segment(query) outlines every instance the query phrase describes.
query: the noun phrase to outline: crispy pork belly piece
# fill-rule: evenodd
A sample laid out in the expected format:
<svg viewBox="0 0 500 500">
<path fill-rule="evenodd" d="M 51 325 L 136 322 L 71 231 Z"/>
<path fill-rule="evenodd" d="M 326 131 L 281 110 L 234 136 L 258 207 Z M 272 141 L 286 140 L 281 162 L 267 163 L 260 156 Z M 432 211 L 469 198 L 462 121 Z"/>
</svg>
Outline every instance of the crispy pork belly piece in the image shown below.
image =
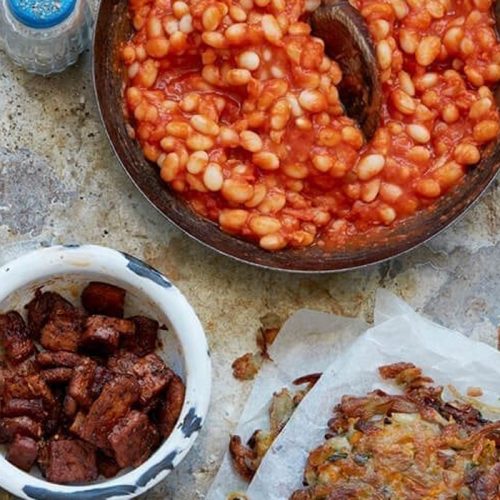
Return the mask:
<svg viewBox="0 0 500 500">
<path fill-rule="evenodd" d="M 28 329 L 23 319 L 19 313 L 15 311 L 11 311 L 0 315 L 0 341 L 5 351 L 5 356 L 10 363 L 16 364 L 20 363 L 30 357 L 35 351 L 35 347 L 29 335 Z"/>
<path fill-rule="evenodd" d="M 78 411 L 78 404 L 75 399 L 68 395 L 66 395 L 63 402 L 63 411 L 64 415 L 70 419 L 74 418 Z"/>
<path fill-rule="evenodd" d="M 29 331 L 32 337 L 37 340 L 40 340 L 41 331 L 49 319 L 50 316 L 56 311 L 67 311 L 71 312 L 75 307 L 60 295 L 53 292 L 41 292 L 41 290 L 37 290 L 33 299 L 26 305 Z"/>
<path fill-rule="evenodd" d="M 124 289 L 113 285 L 100 282 L 90 282 L 85 288 L 81 295 L 82 305 L 89 314 L 96 315 L 105 315 L 119 318 L 123 317 L 126 292 Z"/>
<path fill-rule="evenodd" d="M 119 420 L 127 414 L 134 403 L 138 400 L 140 392 L 139 386 L 133 377 L 124 375 L 117 375 L 114 379 L 106 384 L 97 400 L 92 405 L 87 415 L 83 417 L 79 413 L 70 430 L 86 441 L 102 449 L 109 449 L 108 435 Z"/>
<path fill-rule="evenodd" d="M 112 372 L 116 373 L 129 374 L 133 374 L 133 368 L 134 366 L 140 358 L 136 354 L 123 350 L 121 350 L 108 358 L 107 366 Z"/>
<path fill-rule="evenodd" d="M 47 351 L 37 353 L 36 358 L 36 363 L 42 368 L 66 367 L 71 368 L 81 363 L 83 358 L 79 355 L 72 352 L 62 351 L 55 352 Z"/>
<path fill-rule="evenodd" d="M 74 368 L 68 389 L 68 395 L 72 397 L 82 408 L 89 408 L 93 401 L 93 393 L 92 391 L 94 383 L 97 365 L 93 360 L 87 358 L 79 365 Z"/>
<path fill-rule="evenodd" d="M 43 431 L 41 423 L 25 416 L 19 416 L 21 417 L 4 418 L 0 418 L 0 443 L 7 443 L 12 441 L 16 435 L 20 435 L 30 437 L 34 439 L 39 439 L 42 437 Z"/>
<path fill-rule="evenodd" d="M 89 482 L 97 479 L 98 475 L 95 450 L 93 446 L 78 439 L 49 440 L 40 452 L 39 457 L 39 465 L 47 480 L 51 482 L 62 484 L 69 484 Z"/>
<path fill-rule="evenodd" d="M 10 445 L 7 452 L 6 459 L 17 467 L 27 472 L 29 472 L 37 459 L 38 453 L 38 446 L 35 440 L 26 436 L 16 435 L 13 441 Z"/>
<path fill-rule="evenodd" d="M 158 338 L 159 323 L 157 321 L 144 316 L 135 316 L 127 319 L 132 320 L 135 325 L 135 335 L 124 336 L 123 338 L 122 345 L 125 349 L 141 357 L 154 352 L 157 346 Z"/>
<path fill-rule="evenodd" d="M 168 385 L 165 398 L 160 407 L 158 415 L 158 425 L 161 435 L 166 438 L 171 434 L 180 415 L 183 406 L 185 395 L 185 386 L 181 378 L 174 373 Z"/>
<path fill-rule="evenodd" d="M 100 395 L 104 386 L 114 378 L 115 374 L 111 372 L 108 368 L 101 366 L 97 366 L 95 372 L 94 379 L 91 390 L 91 396 L 92 400 L 97 399 Z"/>
<path fill-rule="evenodd" d="M 66 308 L 64 309 L 55 309 L 51 314 L 41 331 L 40 342 L 43 347 L 50 351 L 63 351 L 76 352 L 78 349 L 82 332 L 83 331 L 84 317 L 78 309 L 74 308 Z"/>
<path fill-rule="evenodd" d="M 140 396 L 139 401 L 144 406 L 149 404 L 167 385 L 174 375 L 172 371 L 166 367 L 165 363 L 155 354 L 149 354 L 138 360 L 134 365 L 132 369 L 133 373 L 137 378 L 140 388 Z"/>
<path fill-rule="evenodd" d="M 81 346 L 94 352 L 104 353 L 113 353 L 118 349 L 121 335 L 133 335 L 135 331 L 135 327 L 134 323 L 128 320 L 103 316 L 90 316 L 86 322 L 85 329 L 82 336 L 81 342 Z"/>
<path fill-rule="evenodd" d="M 52 368 L 40 371 L 40 374 L 43 380 L 48 384 L 64 384 L 70 381 L 73 375 L 73 369 L 66 367 L 58 367 L 56 368 Z"/>
<path fill-rule="evenodd" d="M 159 435 L 157 430 L 151 423 L 145 414 L 135 410 L 132 410 L 115 425 L 109 436 L 109 440 L 117 462 L 120 467 L 138 466 L 146 460 L 159 442 Z"/>
<path fill-rule="evenodd" d="M 3 396 L 4 401 L 12 398 L 27 399 L 36 399 L 41 398 L 46 406 L 49 406 L 54 403 L 54 396 L 51 390 L 40 374 L 36 373 L 27 375 L 23 375 L 17 372 L 10 372 L 5 376 Z"/>
<path fill-rule="evenodd" d="M 97 453 L 97 467 L 100 475 L 104 476 L 106 478 L 111 478 L 117 475 L 121 469 L 119 465 L 116 462 L 114 458 L 110 457 L 103 453 L 98 450 Z"/>
<path fill-rule="evenodd" d="M 47 412 L 45 411 L 42 399 L 30 399 L 10 398 L 2 402 L 0 415 L 4 417 L 12 417 L 27 416 L 34 420 L 39 421 L 44 420 L 47 416 Z"/>
</svg>

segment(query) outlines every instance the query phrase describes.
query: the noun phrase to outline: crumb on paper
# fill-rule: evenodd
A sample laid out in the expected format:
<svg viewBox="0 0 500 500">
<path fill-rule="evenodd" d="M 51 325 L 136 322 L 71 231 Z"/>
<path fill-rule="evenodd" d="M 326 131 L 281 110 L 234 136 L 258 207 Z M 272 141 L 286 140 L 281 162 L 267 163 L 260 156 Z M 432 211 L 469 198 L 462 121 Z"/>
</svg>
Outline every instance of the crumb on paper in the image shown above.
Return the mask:
<svg viewBox="0 0 500 500">
<path fill-rule="evenodd" d="M 262 365 L 264 358 L 269 359 L 268 352 L 268 346 L 272 345 L 281 328 L 282 321 L 278 316 L 273 313 L 268 313 L 260 318 L 261 324 L 256 337 L 256 343 L 260 351 L 256 353 L 248 352 L 235 360 L 232 365 L 234 377 L 239 380 L 253 380 Z"/>
<path fill-rule="evenodd" d="M 261 366 L 263 361 L 262 356 L 258 353 L 250 353 L 250 352 L 243 355 L 235 360 L 232 365 L 233 371 L 233 375 L 236 379 L 241 380 L 251 380 L 255 377 L 259 370 Z"/>
<path fill-rule="evenodd" d="M 467 396 L 472 397 L 481 397 L 483 394 L 483 390 L 479 387 L 468 387 L 467 390 Z"/>
</svg>

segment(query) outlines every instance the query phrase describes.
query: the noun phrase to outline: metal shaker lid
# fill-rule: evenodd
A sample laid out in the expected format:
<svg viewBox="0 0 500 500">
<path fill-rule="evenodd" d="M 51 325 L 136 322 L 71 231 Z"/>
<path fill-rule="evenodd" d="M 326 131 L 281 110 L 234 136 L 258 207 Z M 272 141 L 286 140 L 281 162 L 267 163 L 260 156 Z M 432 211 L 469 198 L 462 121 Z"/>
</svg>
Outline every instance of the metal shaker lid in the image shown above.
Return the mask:
<svg viewBox="0 0 500 500">
<path fill-rule="evenodd" d="M 7 0 L 7 5 L 14 17 L 20 22 L 29 27 L 37 29 L 50 28 L 59 24 L 69 17 L 73 11 L 77 0 Z"/>
</svg>

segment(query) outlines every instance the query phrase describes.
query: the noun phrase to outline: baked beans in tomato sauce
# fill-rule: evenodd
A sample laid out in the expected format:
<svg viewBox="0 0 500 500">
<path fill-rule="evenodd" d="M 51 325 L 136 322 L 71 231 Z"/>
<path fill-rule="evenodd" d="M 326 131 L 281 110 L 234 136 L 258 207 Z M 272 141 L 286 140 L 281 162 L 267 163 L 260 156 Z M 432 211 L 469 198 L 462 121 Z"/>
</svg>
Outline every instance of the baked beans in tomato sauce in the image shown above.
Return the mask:
<svg viewBox="0 0 500 500">
<path fill-rule="evenodd" d="M 158 165 L 161 178 L 200 215 L 217 222 L 224 231 L 253 240 L 266 250 L 344 243 L 351 237 L 377 226 L 392 225 L 429 205 L 462 181 L 469 168 L 480 160 L 482 148 L 499 134 L 499 115 L 491 89 L 500 79 L 500 47 L 494 29 L 491 0 L 352 0 L 371 32 L 386 98 L 381 123 L 372 140 L 367 143 L 356 123 L 346 116 L 336 88 L 343 76 L 337 63 L 325 55 L 323 41 L 311 35 L 306 15 L 320 4 L 318 0 L 128 0 L 135 33 L 120 51 L 126 70 L 125 100 L 130 134 L 140 142 L 146 158 Z"/>
</svg>

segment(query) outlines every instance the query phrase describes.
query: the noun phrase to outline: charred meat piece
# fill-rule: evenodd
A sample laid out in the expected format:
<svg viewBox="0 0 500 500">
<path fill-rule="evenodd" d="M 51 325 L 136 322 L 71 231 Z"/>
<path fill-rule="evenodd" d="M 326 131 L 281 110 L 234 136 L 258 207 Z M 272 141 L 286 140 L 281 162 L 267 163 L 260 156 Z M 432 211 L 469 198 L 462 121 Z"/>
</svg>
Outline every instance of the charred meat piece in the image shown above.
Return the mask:
<svg viewBox="0 0 500 500">
<path fill-rule="evenodd" d="M 97 479 L 98 475 L 95 450 L 93 446 L 80 440 L 70 439 L 48 441 L 40 455 L 39 464 L 47 480 L 51 482 L 63 484 L 68 484 L 88 482 Z"/>
<path fill-rule="evenodd" d="M 41 439 L 43 432 L 41 423 L 25 416 L 20 417 L 6 418 L 0 418 L 0 443 L 4 443 L 11 442 L 16 435 L 20 435 L 30 437 L 34 439 Z"/>
<path fill-rule="evenodd" d="M 114 452 L 117 463 L 121 467 L 137 466 L 144 462 L 158 444 L 159 440 L 159 435 L 157 430 L 150 422 L 146 415 L 138 411 L 133 410 L 120 420 L 115 426 L 109 436 L 109 441 Z"/>
<path fill-rule="evenodd" d="M 55 310 L 50 316 L 44 327 L 42 328 L 40 342 L 45 349 L 52 351 L 65 351 L 76 352 L 79 346 L 80 338 L 83 328 L 84 318 L 81 312 L 75 308 L 71 309 Z"/>
<path fill-rule="evenodd" d="M 65 367 L 60 367 L 56 368 L 52 368 L 41 371 L 40 374 L 43 380 L 48 384 L 62 384 L 66 383 L 70 381 L 73 375 L 73 369 Z"/>
<path fill-rule="evenodd" d="M 129 351 L 134 353 L 139 356 L 144 356 L 155 351 L 157 345 L 158 337 L 159 324 L 157 321 L 144 316 L 135 316 L 128 319 L 134 322 L 136 328 L 134 336 L 129 336 L 123 337 L 122 346 Z"/>
<path fill-rule="evenodd" d="M 180 377 L 175 374 L 173 374 L 168 386 L 166 396 L 160 409 L 158 417 L 158 424 L 160 432 L 163 437 L 168 437 L 174 428 L 180 415 L 183 406 L 185 395 L 185 387 Z"/>
<path fill-rule="evenodd" d="M 167 385 L 173 376 L 173 372 L 167 368 L 163 361 L 155 354 L 151 354 L 139 359 L 133 367 L 133 372 L 137 377 L 141 392 L 139 400 L 142 405 L 146 405 L 150 403 L 152 399 L 156 397 Z"/>
<path fill-rule="evenodd" d="M 11 398 L 3 402 L 1 409 L 1 415 L 4 417 L 13 417 L 26 416 L 37 421 L 42 421 L 48 415 L 44 409 L 43 400 L 41 399 L 29 399 Z"/>
<path fill-rule="evenodd" d="M 124 304 L 126 293 L 124 289 L 116 286 L 99 282 L 90 282 L 83 291 L 81 295 L 81 300 L 84 307 L 89 314 L 98 315 L 104 315 L 122 318 L 124 311 Z"/>
<path fill-rule="evenodd" d="M 106 384 L 97 400 L 92 405 L 87 416 L 83 417 L 79 414 L 76 419 L 70 430 L 86 441 L 102 449 L 109 449 L 108 435 L 116 424 L 120 418 L 124 417 L 129 411 L 132 405 L 138 400 L 140 392 L 138 384 L 131 376 L 121 375 L 117 375 L 113 380 Z"/>
<path fill-rule="evenodd" d="M 68 390 L 68 394 L 83 408 L 88 408 L 92 404 L 93 398 L 92 390 L 96 372 L 97 364 L 92 360 L 87 358 L 79 365 L 74 368 Z"/>
<path fill-rule="evenodd" d="M 5 350 L 5 354 L 8 361 L 12 363 L 17 364 L 29 358 L 35 352 L 35 347 L 29 335 L 28 329 L 21 315 L 15 311 L 11 311 L 7 313 L 0 315 L 0 340 Z"/>
<path fill-rule="evenodd" d="M 69 418 L 73 418 L 77 414 L 78 408 L 78 404 L 75 399 L 68 395 L 65 396 L 63 403 L 63 411 L 65 416 Z"/>
<path fill-rule="evenodd" d="M 134 365 L 138 362 L 139 358 L 136 354 L 126 351 L 121 351 L 108 358 L 107 366 L 110 370 L 115 373 L 130 374 L 134 374 L 133 369 Z"/>
<path fill-rule="evenodd" d="M 95 372 L 94 379 L 91 390 L 91 396 L 92 400 L 97 399 L 101 393 L 104 386 L 114 378 L 114 374 L 109 370 L 105 367 L 97 366 Z"/>
<path fill-rule="evenodd" d="M 81 363 L 82 357 L 79 355 L 72 352 L 61 351 L 57 352 L 44 351 L 36 355 L 36 361 L 39 366 L 43 368 L 62 367 L 67 367 L 71 368 Z"/>
<path fill-rule="evenodd" d="M 29 437 L 18 435 L 16 435 L 13 442 L 9 446 L 6 458 L 10 462 L 17 467 L 27 472 L 29 472 L 37 459 L 38 453 L 38 446 L 36 441 Z"/>
<path fill-rule="evenodd" d="M 100 353 L 104 352 L 109 353 L 113 353 L 118 349 L 121 335 L 133 335 L 135 331 L 135 326 L 133 322 L 127 320 L 102 316 L 90 316 L 87 320 L 84 332 L 82 336 L 82 346 L 87 349 Z"/>
<path fill-rule="evenodd" d="M 100 475 L 104 476 L 106 478 L 111 478 L 117 475 L 121 469 L 114 459 L 110 457 L 99 451 L 97 451 L 97 467 Z"/>
<path fill-rule="evenodd" d="M 36 399 L 41 398 L 47 406 L 54 403 L 54 397 L 51 390 L 39 374 L 34 374 L 23 376 L 15 372 L 9 374 L 5 379 L 3 397 L 5 401 L 11 398 L 30 399 Z"/>
<path fill-rule="evenodd" d="M 41 331 L 47 322 L 52 313 L 56 311 L 70 311 L 74 309 L 74 306 L 61 296 L 59 294 L 52 292 L 43 292 L 43 294 L 40 289 L 37 290 L 34 298 L 26 305 L 28 321 L 28 328 L 32 338 L 38 340 L 40 337 Z"/>
</svg>

